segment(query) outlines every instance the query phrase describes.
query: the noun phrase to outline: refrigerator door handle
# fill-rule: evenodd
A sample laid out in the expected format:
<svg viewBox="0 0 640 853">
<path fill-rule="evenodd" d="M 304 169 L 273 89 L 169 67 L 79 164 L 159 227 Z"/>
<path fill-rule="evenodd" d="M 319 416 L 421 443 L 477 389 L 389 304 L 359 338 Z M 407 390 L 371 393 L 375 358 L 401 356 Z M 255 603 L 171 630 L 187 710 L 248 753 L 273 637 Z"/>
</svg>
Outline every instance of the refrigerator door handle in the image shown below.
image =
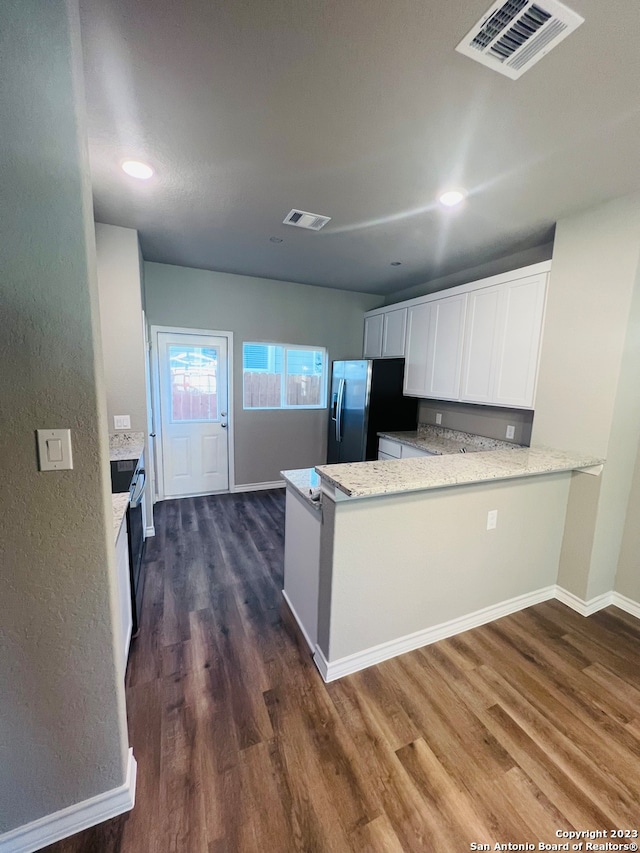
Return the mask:
<svg viewBox="0 0 640 853">
<path fill-rule="evenodd" d="M 335 435 L 337 443 L 342 441 L 342 419 L 344 400 L 345 379 L 340 379 L 339 382 L 336 405 L 336 431 Z"/>
</svg>

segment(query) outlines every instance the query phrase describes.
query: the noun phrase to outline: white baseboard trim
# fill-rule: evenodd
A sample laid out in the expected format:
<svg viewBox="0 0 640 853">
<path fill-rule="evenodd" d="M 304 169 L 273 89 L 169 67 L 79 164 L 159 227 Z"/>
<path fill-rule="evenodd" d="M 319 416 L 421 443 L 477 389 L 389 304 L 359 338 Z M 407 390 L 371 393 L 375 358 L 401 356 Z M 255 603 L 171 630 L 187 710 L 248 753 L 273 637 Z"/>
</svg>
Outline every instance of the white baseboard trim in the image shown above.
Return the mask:
<svg viewBox="0 0 640 853">
<path fill-rule="evenodd" d="M 280 480 L 276 481 L 245 484 L 235 485 L 232 490 L 234 493 L 247 492 L 280 488 L 284 488 L 286 484 L 284 480 Z"/>
<path fill-rule="evenodd" d="M 155 536 L 155 526 L 154 525 L 145 527 L 145 539 L 151 537 Z"/>
<path fill-rule="evenodd" d="M 557 585 L 555 595 L 556 599 L 585 617 L 589 616 L 606 607 L 612 603 L 612 597 L 613 593 L 609 592 L 593 598 L 587 601 L 581 599 L 574 594 Z"/>
<path fill-rule="evenodd" d="M 331 662 L 327 660 L 319 646 L 315 647 L 314 661 L 325 682 L 329 682 L 405 653 L 482 625 L 523 609 L 555 597 L 556 586 L 552 585 L 479 610 L 472 613 L 370 648 Z"/>
<path fill-rule="evenodd" d="M 132 748 L 130 749 L 126 777 L 124 784 L 116 788 L 98 795 L 0 835 L 0 853 L 31 853 L 74 834 L 132 809 L 135 802 L 135 794 L 137 767 Z"/>
<path fill-rule="evenodd" d="M 316 648 L 316 644 L 314 640 L 312 640 L 300 619 L 285 590 L 283 590 L 282 594 L 287 606 L 294 618 L 309 647 L 310 650 L 313 654 Z"/>
<path fill-rule="evenodd" d="M 637 602 L 619 593 L 614 591 L 611 596 L 611 604 L 639 619 L 640 619 L 640 603 Z"/>
</svg>

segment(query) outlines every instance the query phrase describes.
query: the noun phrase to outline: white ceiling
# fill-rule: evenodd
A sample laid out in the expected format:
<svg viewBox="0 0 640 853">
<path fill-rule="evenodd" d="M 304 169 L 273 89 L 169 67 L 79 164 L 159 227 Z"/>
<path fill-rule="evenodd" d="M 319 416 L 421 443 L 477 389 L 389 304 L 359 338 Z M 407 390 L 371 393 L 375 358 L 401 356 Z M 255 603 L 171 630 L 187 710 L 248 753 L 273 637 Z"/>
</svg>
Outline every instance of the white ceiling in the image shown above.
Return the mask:
<svg viewBox="0 0 640 853">
<path fill-rule="evenodd" d="M 455 46 L 491 4 L 487 0 L 136 0 L 81 0 L 91 162 L 96 220 L 138 229 L 146 260 L 371 292 L 390 294 L 432 278 L 546 242 L 558 217 L 640 189 L 640 49 L 640 4 L 627 0 L 570 0 L 569 5 L 586 19 L 583 25 L 516 82 L 455 53 Z M 318 233 L 281 224 L 292 207 L 333 217 Z M 470 195 L 463 210 L 444 212 L 434 202 L 439 190 L 452 184 L 468 187 Z M 157 171 L 150 183 L 135 182 L 118 168 L 125 158 L 146 160 Z"/>
</svg>

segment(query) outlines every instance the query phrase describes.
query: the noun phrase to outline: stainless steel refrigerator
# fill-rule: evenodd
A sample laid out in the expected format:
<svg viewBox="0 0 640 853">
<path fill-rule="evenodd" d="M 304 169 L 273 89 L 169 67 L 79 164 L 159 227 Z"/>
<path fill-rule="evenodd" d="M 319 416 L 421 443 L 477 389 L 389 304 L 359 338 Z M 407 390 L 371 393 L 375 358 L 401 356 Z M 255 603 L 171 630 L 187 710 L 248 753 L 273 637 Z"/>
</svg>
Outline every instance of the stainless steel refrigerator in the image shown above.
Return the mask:
<svg viewBox="0 0 640 853">
<path fill-rule="evenodd" d="M 333 361 L 329 419 L 328 452 L 328 463 L 353 462 L 377 459 L 378 431 L 416 430 L 417 421 L 417 399 L 403 396 L 404 359 L 373 359 L 365 360 Z"/>
</svg>

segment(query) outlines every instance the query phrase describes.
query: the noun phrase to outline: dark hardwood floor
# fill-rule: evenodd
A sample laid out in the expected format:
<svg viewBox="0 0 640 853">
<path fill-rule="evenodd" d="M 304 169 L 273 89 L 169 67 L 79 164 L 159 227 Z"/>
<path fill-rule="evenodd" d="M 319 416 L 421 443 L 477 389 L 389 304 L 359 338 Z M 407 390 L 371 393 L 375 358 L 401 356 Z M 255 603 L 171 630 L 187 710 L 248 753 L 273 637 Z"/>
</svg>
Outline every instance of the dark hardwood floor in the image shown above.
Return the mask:
<svg viewBox="0 0 640 853">
<path fill-rule="evenodd" d="M 164 502 L 156 507 L 156 537 L 147 544 L 148 574 L 141 633 L 134 645 L 126 678 L 130 737 L 138 763 L 137 801 L 134 811 L 46 849 L 50 853 L 346 853 L 350 851 L 440 853 L 469 851 L 472 843 L 560 843 L 556 830 L 640 829 L 640 628 L 637 620 L 612 607 L 586 620 L 557 602 L 548 602 L 325 686 L 281 603 L 284 495 L 281 490 Z"/>
</svg>

